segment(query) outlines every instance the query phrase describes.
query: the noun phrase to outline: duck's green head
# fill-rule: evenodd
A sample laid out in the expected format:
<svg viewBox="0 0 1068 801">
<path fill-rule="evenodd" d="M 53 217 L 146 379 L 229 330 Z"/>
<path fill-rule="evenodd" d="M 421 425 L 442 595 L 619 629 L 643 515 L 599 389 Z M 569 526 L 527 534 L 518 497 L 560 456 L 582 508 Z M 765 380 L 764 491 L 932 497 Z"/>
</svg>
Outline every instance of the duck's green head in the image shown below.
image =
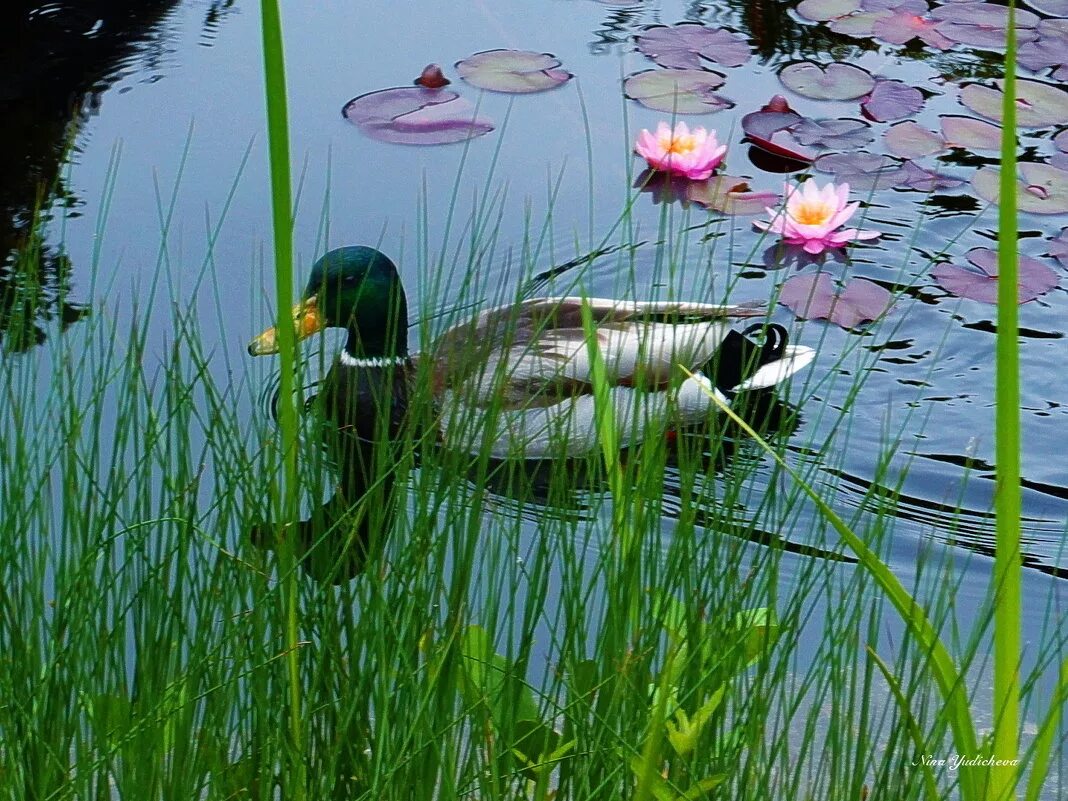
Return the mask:
<svg viewBox="0 0 1068 801">
<path fill-rule="evenodd" d="M 391 357 L 407 355 L 407 311 L 406 300 L 397 269 L 391 260 L 376 249 L 363 246 L 351 246 L 330 251 L 315 263 L 301 300 L 292 310 L 297 339 L 301 340 L 326 328 L 339 327 L 347 329 L 349 334 L 345 349 L 353 357 Z M 277 331 L 273 326 L 255 338 L 248 347 L 250 355 L 261 355 L 278 352 Z"/>
</svg>

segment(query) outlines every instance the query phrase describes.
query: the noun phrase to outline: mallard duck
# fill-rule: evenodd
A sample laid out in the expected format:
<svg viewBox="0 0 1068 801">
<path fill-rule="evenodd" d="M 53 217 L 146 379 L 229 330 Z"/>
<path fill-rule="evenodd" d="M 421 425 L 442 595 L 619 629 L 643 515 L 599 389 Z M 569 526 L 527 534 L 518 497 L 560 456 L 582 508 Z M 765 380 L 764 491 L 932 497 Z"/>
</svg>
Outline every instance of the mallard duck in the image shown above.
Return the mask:
<svg viewBox="0 0 1068 801">
<path fill-rule="evenodd" d="M 606 376 L 621 446 L 635 445 L 651 431 L 697 424 L 718 408 L 710 394 L 729 404 L 737 393 L 775 386 L 810 363 L 816 354 L 812 348 L 788 344 L 787 331 L 780 325 L 759 323 L 737 332 L 730 322 L 765 316 L 763 308 L 690 302 L 647 302 L 571 297 L 537 298 L 491 309 L 444 332 L 425 354 L 409 355 L 407 337 L 407 301 L 396 266 L 388 257 L 371 247 L 351 246 L 330 251 L 313 266 L 307 286 L 292 315 L 299 340 L 330 326 L 347 329 L 347 342 L 322 384 L 323 413 L 339 428 L 368 443 L 395 436 L 402 424 L 415 375 L 427 376 L 438 413 L 438 438 L 442 444 L 499 459 L 573 457 L 595 452 L 598 442 L 588 337 L 582 322 L 582 305 L 588 303 Z M 250 355 L 277 353 L 277 331 L 271 327 L 249 343 Z M 749 338 L 762 331 L 762 343 Z"/>
</svg>

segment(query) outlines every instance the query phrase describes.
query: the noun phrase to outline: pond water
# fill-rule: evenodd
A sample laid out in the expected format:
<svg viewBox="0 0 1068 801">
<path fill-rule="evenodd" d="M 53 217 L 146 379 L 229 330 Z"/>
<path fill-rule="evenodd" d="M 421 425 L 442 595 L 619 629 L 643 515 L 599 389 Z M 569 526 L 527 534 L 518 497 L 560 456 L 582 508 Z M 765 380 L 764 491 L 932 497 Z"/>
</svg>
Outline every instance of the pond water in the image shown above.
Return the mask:
<svg viewBox="0 0 1068 801">
<path fill-rule="evenodd" d="M 842 61 L 922 89 L 927 103 L 914 119 L 935 131 L 941 114 L 971 114 L 959 101 L 957 80 L 997 75 L 998 53 L 894 46 L 834 33 L 825 24 L 804 21 L 787 2 L 595 2 L 591 0 L 359 3 L 325 0 L 284 9 L 293 151 L 302 184 L 295 233 L 299 264 L 305 269 L 326 246 L 369 242 L 397 258 L 412 299 L 430 279 L 416 270 L 424 192 L 428 247 L 439 248 L 454 204 L 453 246 L 481 193 L 504 192 L 495 240 L 499 263 L 481 266 L 486 280 L 510 291 L 526 236 L 551 213 L 552 223 L 535 263 L 544 271 L 595 249 L 617 224 L 642 165 L 629 155 L 635 134 L 668 116 L 623 98 L 620 78 L 656 66 L 634 47 L 634 36 L 650 25 L 691 21 L 729 28 L 748 37 L 755 55 L 740 68 L 720 68 L 733 108 L 686 119 L 716 129 L 730 148 L 724 170 L 761 190 L 781 192 L 785 176 L 756 168 L 741 141 L 741 117 L 782 93 L 799 113 L 816 118 L 860 118 L 857 101 L 812 100 L 784 89 L 777 73 L 794 60 Z M 56 57 L 71 69 L 42 92 L 39 82 L 11 90 L 24 113 L 0 134 L 10 167 L 0 224 L 16 232 L 33 206 L 36 180 L 67 173 L 50 236 L 54 249 L 63 241 L 69 262 L 53 265 L 70 282 L 70 300 L 122 319 L 159 260 L 161 213 L 177 181 L 165 250 L 173 296 L 188 297 L 208 254 L 209 232 L 232 199 L 210 257 L 226 307 L 222 324 L 205 296 L 205 347 L 219 352 L 218 369 L 247 370 L 246 342 L 266 319 L 274 288 L 263 279 L 262 253 L 271 238 L 258 9 L 254 3 L 185 0 L 134 20 L 102 8 L 84 20 L 93 37 L 115 35 L 111 46 Z M 782 305 L 773 317 L 821 352 L 804 383 L 813 406 L 852 407 L 846 448 L 823 460 L 816 453 L 833 433 L 833 416 L 807 411 L 790 441 L 797 463 L 817 467 L 816 478 L 834 488 L 837 509 L 853 517 L 874 484 L 885 485 L 883 509 L 897 517 L 893 566 L 908 586 L 919 552 L 933 542 L 959 549 L 963 604 L 978 604 L 985 591 L 992 551 L 994 307 L 946 293 L 929 275 L 932 258 L 962 265 L 969 249 L 994 245 L 997 213 L 967 183 L 980 165 L 996 163 L 996 154 L 955 151 L 920 162 L 964 182 L 932 193 L 892 187 L 872 193 L 863 226 L 881 231 L 882 238 L 851 249 L 849 264 L 828 261 L 831 275 L 864 277 L 890 289 L 909 287 L 880 326 L 847 330 L 820 320 L 799 325 Z M 1024 549 L 1029 570 L 1025 592 L 1064 595 L 1053 575 L 1068 572 L 1068 462 L 1060 449 L 1068 437 L 1068 386 L 1062 366 L 1068 356 L 1068 280 L 1064 265 L 1045 255 L 1068 215 L 1020 215 L 1021 251 L 1055 270 L 1059 286 L 1022 307 Z M 714 218 L 701 208 L 666 207 L 642 192 L 629 211 L 636 242 L 632 276 L 618 276 L 615 261 L 594 262 L 585 286 L 594 295 L 611 295 L 628 280 L 654 294 L 662 251 L 654 240 L 663 214 L 670 213 L 695 254 L 673 291 L 681 296 L 732 280 L 731 301 L 767 300 L 786 277 L 815 267 L 769 263 L 752 217 Z M 339 114 L 350 97 L 409 83 L 429 61 L 442 64 L 453 85 L 499 126 L 466 144 L 412 148 L 369 139 Z M 480 92 L 458 80 L 453 62 L 491 47 L 553 52 L 576 77 L 558 90 L 524 96 Z M 79 124 L 69 170 L 63 163 L 63 103 L 73 95 L 92 109 Z M 1030 160 L 1047 160 L 1057 126 L 1023 130 L 1020 142 Z M 867 373 L 858 397 L 849 398 L 858 368 Z M 871 123 L 877 150 L 889 123 Z M 885 468 L 877 461 L 895 437 L 898 443 Z M 696 245 L 716 236 L 711 260 Z M 61 318 L 75 324 L 77 309 L 62 309 Z M 110 207 L 105 225 L 100 224 L 102 197 Z M 782 535 L 803 543 L 804 531 Z"/>
</svg>

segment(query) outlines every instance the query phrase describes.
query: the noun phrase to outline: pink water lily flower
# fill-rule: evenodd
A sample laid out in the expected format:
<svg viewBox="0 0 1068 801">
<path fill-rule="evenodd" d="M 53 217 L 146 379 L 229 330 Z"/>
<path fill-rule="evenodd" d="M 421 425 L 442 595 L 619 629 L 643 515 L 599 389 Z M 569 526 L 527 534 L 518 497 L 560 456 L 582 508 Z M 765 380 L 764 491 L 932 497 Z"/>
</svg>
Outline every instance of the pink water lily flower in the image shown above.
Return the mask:
<svg viewBox="0 0 1068 801">
<path fill-rule="evenodd" d="M 826 249 L 841 247 L 849 242 L 874 239 L 880 236 L 880 232 L 851 228 L 841 229 L 842 225 L 853 216 L 859 207 L 859 202 L 848 203 L 849 186 L 846 182 L 836 186 L 832 181 L 820 189 L 814 179 L 809 178 L 799 187 L 789 184 L 785 185 L 785 201 L 782 209 L 765 208 L 771 218 L 770 222 L 757 221 L 753 224 L 761 230 L 782 234 L 787 244 L 800 244 L 807 253 L 820 254 Z"/>
<path fill-rule="evenodd" d="M 645 129 L 642 130 L 635 145 L 635 152 L 646 160 L 652 169 L 691 180 L 703 180 L 708 178 L 723 160 L 727 147 L 718 143 L 715 131 L 710 131 L 698 126 L 691 131 L 685 122 L 678 122 L 674 130 L 665 122 L 661 121 L 655 134 Z"/>
</svg>

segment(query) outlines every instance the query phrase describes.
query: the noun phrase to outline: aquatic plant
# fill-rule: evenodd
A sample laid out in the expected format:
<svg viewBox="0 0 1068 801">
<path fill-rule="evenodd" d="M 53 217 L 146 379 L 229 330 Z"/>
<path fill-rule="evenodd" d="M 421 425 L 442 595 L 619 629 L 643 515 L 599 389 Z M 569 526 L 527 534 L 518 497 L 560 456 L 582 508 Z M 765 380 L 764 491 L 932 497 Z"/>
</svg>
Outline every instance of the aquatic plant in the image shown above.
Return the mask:
<svg viewBox="0 0 1068 801">
<path fill-rule="evenodd" d="M 719 145 L 715 130 L 709 131 L 699 125 L 691 130 L 684 121 L 677 122 L 674 128 L 666 122 L 660 121 L 655 134 L 646 129 L 641 131 L 635 144 L 635 152 L 644 159 L 653 170 L 697 181 L 709 178 L 722 161 L 727 151 L 726 145 Z"/>
<path fill-rule="evenodd" d="M 767 213 L 772 217 L 771 221 L 754 221 L 754 225 L 761 230 L 781 234 L 787 244 L 800 245 L 807 253 L 820 254 L 826 249 L 841 247 L 851 242 L 875 239 L 881 235 L 876 231 L 842 227 L 858 210 L 859 202 L 849 202 L 849 183 L 836 184 L 831 181 L 821 188 L 810 177 L 799 187 L 788 182 L 785 186 L 784 204 L 782 210 L 766 209 Z"/>
</svg>

